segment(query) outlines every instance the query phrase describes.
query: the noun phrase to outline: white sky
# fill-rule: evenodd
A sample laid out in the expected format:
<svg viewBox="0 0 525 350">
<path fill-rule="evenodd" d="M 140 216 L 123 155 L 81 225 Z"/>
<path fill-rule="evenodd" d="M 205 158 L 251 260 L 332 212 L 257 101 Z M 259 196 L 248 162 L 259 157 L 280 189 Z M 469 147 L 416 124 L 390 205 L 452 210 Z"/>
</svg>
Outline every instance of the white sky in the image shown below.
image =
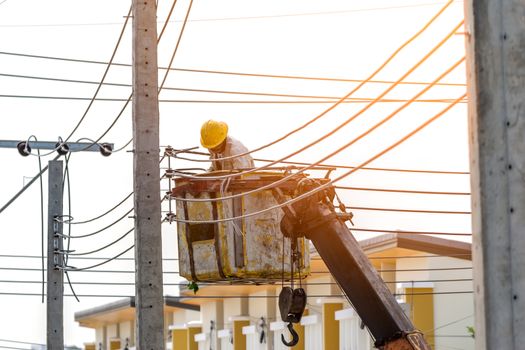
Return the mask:
<svg viewBox="0 0 525 350">
<path fill-rule="evenodd" d="M 195 2 L 173 66 L 181 68 L 356 79 L 364 79 L 406 40 L 419 30 L 443 5 L 445 1 L 375 0 L 275 1 L 201 0 Z M 103 61 L 109 60 L 129 7 L 129 1 L 8 0 L 0 3 L 0 51 Z M 211 117 L 229 122 L 231 134 L 252 148 L 265 144 L 321 113 L 330 104 L 246 104 L 176 103 L 161 103 L 161 144 L 182 148 L 198 146 L 200 124 Z M 468 171 L 468 150 L 466 104 L 460 104 L 411 140 L 374 162 L 371 166 L 413 169 Z M 112 207 L 132 191 L 132 153 L 121 152 L 106 158 L 94 153 L 74 154 L 71 159 L 72 213 L 77 220 L 88 219 Z M 68 135 L 87 107 L 88 101 L 50 100 L 0 97 L 0 140 L 23 140 L 34 134 L 39 140 L 53 141 Z M 171 72 L 165 86 L 186 88 L 330 96 L 343 96 L 356 85 L 348 82 L 327 82 L 180 72 Z M 0 216 L 0 254 L 40 255 L 40 212 L 39 189 L 37 183 Z M 328 163 L 356 165 L 388 146 L 446 106 L 442 103 L 418 103 L 411 106 L 373 133 L 332 159 Z M 0 338 L 45 343 L 45 305 L 40 303 L 40 297 L 0 295 Z M 470 217 L 466 215 L 449 215 L 355 211 L 355 225 L 362 228 L 470 232 Z M 429 175 L 360 171 L 343 181 L 340 185 L 383 188 L 469 192 L 469 177 L 464 175 Z M 340 191 L 347 205 L 373 207 L 470 211 L 469 196 L 431 196 L 374 192 Z M 0 73 L 97 81 L 101 79 L 105 66 L 28 58 L 0 54 Z M 458 0 L 423 35 L 401 53 L 375 79 L 396 80 L 421 58 L 463 18 L 463 3 Z M 91 97 L 97 85 L 65 83 L 0 76 L 0 95 L 25 95 Z M 255 154 L 259 158 L 279 158 L 317 138 L 362 108 L 365 104 L 343 104 L 311 126 L 283 142 Z M 376 105 L 335 135 L 292 159 L 299 161 L 315 161 L 355 137 L 398 107 L 399 103 L 382 103 Z M 24 177 L 33 176 L 38 170 L 37 157 L 22 158 L 13 149 L 1 149 L 0 205 L 4 204 L 23 185 Z M 464 55 L 464 37 L 456 35 L 406 80 L 430 82 Z M 110 125 L 124 103 L 99 101 L 95 103 L 74 137 L 96 138 Z M 72 297 L 65 300 L 65 343 L 78 345 L 94 339 L 94 332 L 78 327 L 73 321 L 73 312 L 105 303 L 114 299 L 84 297 L 79 304 Z M 174 16 L 159 46 L 159 66 L 167 66 L 190 1 L 178 0 Z M 276 100 L 280 98 L 176 91 L 162 91 L 161 99 L 194 100 Z M 132 219 L 127 219 L 92 239 L 72 241 L 72 250 L 85 251 L 105 245 L 132 227 Z M 129 107 L 117 124 L 103 140 L 120 147 L 131 138 L 131 111 Z M 72 281 L 133 281 L 133 274 L 89 273 L 71 273 Z M 75 290 L 80 294 L 133 294 L 133 287 L 113 287 L 78 285 Z M 109 217 L 74 229 L 73 234 L 89 233 L 110 223 L 132 207 L 129 201 Z M 164 257 L 176 257 L 176 232 L 174 224 L 163 229 Z M 0 283 L 0 293 L 39 293 L 40 284 Z M 439 87 L 423 97 L 454 100 L 465 91 L 465 87 Z M 40 273 L 0 270 L 0 280 L 39 281 Z M 115 62 L 131 63 L 131 29 L 129 25 Z M 112 67 L 106 82 L 131 83 L 131 69 L 124 67 Z M 40 267 L 39 259 L 0 258 L 0 267 Z M 126 99 L 130 88 L 104 86 L 99 97 Z M 423 87 L 403 86 L 395 89 L 387 98 L 410 98 Z M 388 86 L 376 84 L 359 90 L 353 97 L 374 98 Z M 97 256 L 113 256 L 133 244 L 131 235 L 115 246 Z M 463 64 L 446 78 L 446 82 L 465 83 L 465 68 Z M 172 1 L 159 1 L 158 21 L 163 22 Z M 113 263 L 107 269 L 133 269 L 132 263 Z M 93 261 L 77 260 L 71 263 L 78 268 Z M 165 270 L 174 271 L 178 267 L 172 262 L 165 264 Z M 176 162 L 175 167 L 195 166 L 185 162 Z M 167 275 L 166 282 L 178 281 L 175 275 Z M 174 294 L 176 289 L 167 287 L 164 294 Z M 358 238 L 371 237 L 363 232 Z"/>
</svg>

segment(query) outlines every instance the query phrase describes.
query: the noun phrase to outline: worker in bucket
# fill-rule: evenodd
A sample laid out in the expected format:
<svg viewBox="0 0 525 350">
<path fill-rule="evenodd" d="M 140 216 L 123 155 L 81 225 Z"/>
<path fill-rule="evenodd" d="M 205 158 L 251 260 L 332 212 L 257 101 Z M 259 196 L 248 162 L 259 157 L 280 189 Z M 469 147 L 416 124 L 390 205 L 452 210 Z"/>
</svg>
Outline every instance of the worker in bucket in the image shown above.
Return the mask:
<svg viewBox="0 0 525 350">
<path fill-rule="evenodd" d="M 228 170 L 254 168 L 254 162 L 252 157 L 248 154 L 228 159 L 220 160 L 220 158 L 230 157 L 248 152 L 248 149 L 239 141 L 228 135 L 228 126 L 225 122 L 213 120 L 209 120 L 204 122 L 201 128 L 201 136 L 200 141 L 202 146 L 210 151 L 210 159 L 212 159 L 212 165 L 209 171 L 224 170 Z"/>
</svg>

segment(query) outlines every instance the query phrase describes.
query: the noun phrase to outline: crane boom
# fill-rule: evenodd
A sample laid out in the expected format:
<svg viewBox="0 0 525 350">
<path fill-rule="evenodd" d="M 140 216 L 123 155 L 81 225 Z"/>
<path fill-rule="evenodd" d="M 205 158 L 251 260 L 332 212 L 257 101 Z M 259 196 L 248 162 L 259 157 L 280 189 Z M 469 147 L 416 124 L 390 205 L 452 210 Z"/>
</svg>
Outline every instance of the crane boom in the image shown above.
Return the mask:
<svg viewBox="0 0 525 350">
<path fill-rule="evenodd" d="M 285 214 L 281 222 L 281 229 L 285 235 L 292 237 L 305 236 L 311 240 L 327 267 L 374 338 L 376 347 L 385 350 L 431 350 L 421 332 L 417 331 L 364 253 L 349 229 L 336 211 L 332 202 L 334 192 L 332 187 L 327 190 L 318 192 L 289 206 L 283 206 Z M 305 179 L 304 183 L 299 185 L 296 192 L 296 196 L 306 192 L 313 187 L 310 179 Z M 276 198 L 281 197 L 276 193 Z"/>
</svg>

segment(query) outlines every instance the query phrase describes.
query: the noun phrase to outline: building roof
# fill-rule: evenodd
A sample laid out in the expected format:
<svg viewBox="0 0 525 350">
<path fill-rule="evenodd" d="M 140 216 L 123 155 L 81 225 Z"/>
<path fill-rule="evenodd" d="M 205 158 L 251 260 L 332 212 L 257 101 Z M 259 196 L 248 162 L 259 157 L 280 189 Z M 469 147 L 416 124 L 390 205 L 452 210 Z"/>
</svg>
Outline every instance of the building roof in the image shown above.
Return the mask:
<svg viewBox="0 0 525 350">
<path fill-rule="evenodd" d="M 395 233 L 391 234 L 387 234 L 359 241 L 359 243 L 368 256 L 396 248 L 438 255 L 447 256 L 460 259 L 468 260 L 472 260 L 471 247 L 470 243 L 440 238 L 435 236 L 400 233 Z"/>
<path fill-rule="evenodd" d="M 87 327 L 95 327 L 100 324 L 129 321 L 135 319 L 135 297 L 129 297 L 89 309 L 76 312 L 74 316 L 76 321 L 82 326 Z M 200 311 L 200 307 L 201 306 L 182 302 L 180 297 L 170 296 L 165 296 L 164 301 L 165 309 L 169 311 L 175 311 L 172 309 L 183 309 L 196 311 Z"/>
</svg>

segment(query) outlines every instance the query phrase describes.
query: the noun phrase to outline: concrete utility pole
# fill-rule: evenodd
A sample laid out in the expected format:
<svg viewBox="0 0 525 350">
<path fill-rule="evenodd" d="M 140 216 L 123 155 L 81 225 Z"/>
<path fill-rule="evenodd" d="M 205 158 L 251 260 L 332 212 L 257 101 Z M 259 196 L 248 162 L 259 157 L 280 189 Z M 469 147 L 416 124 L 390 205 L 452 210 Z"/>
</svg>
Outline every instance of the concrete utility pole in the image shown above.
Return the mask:
<svg viewBox="0 0 525 350">
<path fill-rule="evenodd" d="M 159 150 L 159 127 L 157 51 L 156 6 L 155 0 L 133 0 L 133 105 L 134 176 L 135 237 L 136 291 L 136 343 L 139 350 L 164 350 L 163 289 L 161 225 Z"/>
<path fill-rule="evenodd" d="M 47 308 L 46 318 L 47 324 L 47 335 L 46 339 L 47 349 L 54 350 L 64 350 L 63 313 L 63 299 L 64 295 L 63 280 L 64 256 L 68 253 L 63 251 L 63 224 L 64 220 L 63 213 L 63 162 L 56 160 L 61 156 L 66 155 L 70 152 L 99 152 L 104 156 L 110 156 L 115 145 L 108 143 L 98 143 L 58 142 L 42 141 L 0 140 L 0 148 L 12 148 L 17 149 L 20 155 L 26 157 L 30 155 L 33 149 L 57 151 L 57 156 L 52 160 L 6 203 L 0 209 L 0 213 L 6 209 L 39 178 L 48 170 L 48 221 L 47 280 L 46 304 Z"/>
<path fill-rule="evenodd" d="M 523 349 L 525 342 L 525 142 L 525 25 L 524 17 L 525 5 L 524 0 L 470 0 L 466 2 L 469 105 L 473 230 L 474 288 L 475 294 L 475 348 L 479 350 L 492 349 L 504 350 L 511 349 Z"/>
<path fill-rule="evenodd" d="M 63 206 L 62 186 L 63 166 L 63 161 L 53 160 L 49 162 L 48 193 L 48 229 L 47 270 L 47 349 L 52 350 L 64 350 L 63 314 L 63 297 L 64 289 L 63 282 L 64 278 L 62 270 L 58 268 L 62 265 L 62 256 L 63 243 L 62 232 L 63 226 L 62 222 Z"/>
</svg>

